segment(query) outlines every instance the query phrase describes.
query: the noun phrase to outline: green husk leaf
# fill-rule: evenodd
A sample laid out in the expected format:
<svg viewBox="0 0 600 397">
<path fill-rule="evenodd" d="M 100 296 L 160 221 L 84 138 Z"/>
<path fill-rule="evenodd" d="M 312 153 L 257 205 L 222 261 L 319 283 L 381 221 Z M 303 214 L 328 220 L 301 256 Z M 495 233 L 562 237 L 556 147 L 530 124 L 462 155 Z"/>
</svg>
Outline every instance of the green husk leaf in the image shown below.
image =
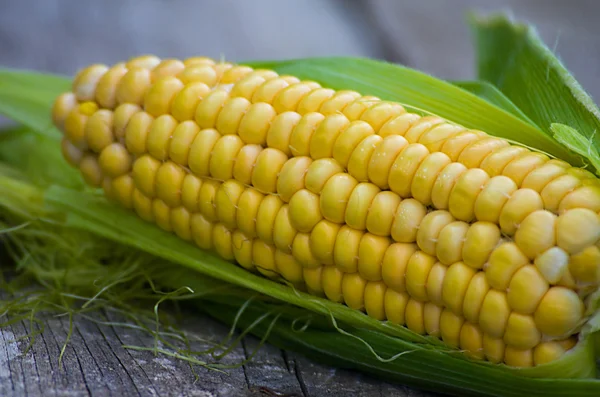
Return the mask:
<svg viewBox="0 0 600 397">
<path fill-rule="evenodd" d="M 453 84 L 476 95 L 481 98 L 512 114 L 527 123 L 539 129 L 539 127 L 520 109 L 504 94 L 494 86 L 488 82 L 482 81 L 452 81 Z"/>
<path fill-rule="evenodd" d="M 575 129 L 566 125 L 558 123 L 552 123 L 549 129 L 553 132 L 555 139 L 571 150 L 589 159 L 596 170 L 600 170 L 600 155 L 597 148 L 591 141 L 593 140 L 594 136 L 587 139 Z"/>
<path fill-rule="evenodd" d="M 477 50 L 478 78 L 490 82 L 497 87 L 547 134 L 551 134 L 551 125 L 555 123 L 563 124 L 572 128 L 597 149 L 600 143 L 600 139 L 596 133 L 600 128 L 600 111 L 594 102 L 554 54 L 542 41 L 533 27 L 513 22 L 503 15 L 493 15 L 488 17 L 471 16 L 470 20 Z"/>
<path fill-rule="evenodd" d="M 289 74 L 304 79 L 314 80 L 329 88 L 355 90 L 364 95 L 375 95 L 384 100 L 394 101 L 404 104 L 409 104 L 408 109 L 412 111 L 432 113 L 469 128 L 479 129 L 491 135 L 498 136 L 547 153 L 576 165 L 582 165 L 582 158 L 565 148 L 550 136 L 504 109 L 494 105 L 471 93 L 454 85 L 410 68 L 374 60 L 357 58 L 335 58 L 314 58 L 275 62 L 246 62 L 255 67 L 271 68 L 282 74 Z"/>
</svg>

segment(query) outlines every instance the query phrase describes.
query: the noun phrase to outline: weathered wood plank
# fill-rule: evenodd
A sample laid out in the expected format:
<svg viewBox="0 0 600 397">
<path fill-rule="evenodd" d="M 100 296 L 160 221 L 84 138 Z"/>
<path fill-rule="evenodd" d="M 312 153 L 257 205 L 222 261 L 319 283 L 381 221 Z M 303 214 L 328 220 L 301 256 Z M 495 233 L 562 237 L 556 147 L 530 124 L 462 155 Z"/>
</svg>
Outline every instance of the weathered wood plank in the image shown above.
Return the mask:
<svg viewBox="0 0 600 397">
<path fill-rule="evenodd" d="M 102 318 L 93 314 L 94 321 L 76 317 L 71 338 L 59 366 L 58 358 L 69 329 L 68 317 L 46 317 L 43 332 L 36 337 L 29 352 L 24 351 L 30 341 L 28 323 L 18 322 L 0 330 L 0 395 L 8 397 L 69 396 L 202 396 L 210 397 L 231 396 L 267 396 L 310 397 L 350 395 L 354 396 L 431 397 L 435 395 L 411 390 L 399 385 L 393 385 L 356 372 L 333 368 L 313 362 L 295 353 L 285 352 L 268 344 L 261 346 L 253 360 L 243 366 L 218 372 L 162 355 L 155 356 L 152 352 L 126 349 L 122 345 L 152 347 L 155 339 L 142 331 L 97 323 Z M 203 352 L 213 342 L 221 342 L 230 331 L 227 327 L 202 314 L 190 314 L 186 318 L 183 328 L 191 337 L 190 349 Z M 246 337 L 219 363 L 232 365 L 242 363 L 259 344 L 258 338 Z M 119 321 L 118 317 L 104 313 L 113 321 Z M 197 357 L 210 362 L 210 357 Z"/>
</svg>

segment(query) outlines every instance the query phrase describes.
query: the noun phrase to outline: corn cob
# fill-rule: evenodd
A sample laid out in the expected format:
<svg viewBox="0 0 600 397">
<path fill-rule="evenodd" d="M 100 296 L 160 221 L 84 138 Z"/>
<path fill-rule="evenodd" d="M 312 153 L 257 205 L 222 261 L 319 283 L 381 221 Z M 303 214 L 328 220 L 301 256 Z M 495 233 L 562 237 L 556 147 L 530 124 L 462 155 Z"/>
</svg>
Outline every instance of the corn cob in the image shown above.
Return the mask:
<svg viewBox="0 0 600 397">
<path fill-rule="evenodd" d="M 87 184 L 103 188 L 107 197 L 136 212 L 142 218 L 248 269 L 361 311 L 374 318 L 406 326 L 414 332 L 442 339 L 450 347 L 462 349 L 471 357 L 526 368 L 556 360 L 574 346 L 586 316 L 586 300 L 600 283 L 600 186 L 597 178 L 587 171 L 476 130 L 470 130 L 434 116 L 419 116 L 399 105 L 351 91 L 333 91 L 314 82 L 200 57 L 181 61 L 145 55 L 113 66 L 93 65 L 82 70 L 74 79 L 72 90 L 57 97 L 53 110 L 54 124 L 65 133 L 61 148 L 68 163 L 79 168 Z"/>
</svg>

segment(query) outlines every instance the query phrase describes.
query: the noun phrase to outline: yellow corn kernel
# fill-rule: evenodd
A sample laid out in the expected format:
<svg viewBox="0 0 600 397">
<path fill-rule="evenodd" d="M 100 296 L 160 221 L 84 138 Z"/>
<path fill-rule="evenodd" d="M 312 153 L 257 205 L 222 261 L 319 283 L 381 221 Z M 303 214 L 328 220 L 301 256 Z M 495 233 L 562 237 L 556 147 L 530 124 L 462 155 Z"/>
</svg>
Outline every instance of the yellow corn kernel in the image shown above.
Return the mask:
<svg viewBox="0 0 600 397">
<path fill-rule="evenodd" d="M 82 176 L 85 182 L 90 185 L 96 187 L 100 187 L 104 178 L 103 172 L 99 163 L 95 156 L 87 154 L 82 157 L 79 164 L 79 168 Z"/>
<path fill-rule="evenodd" d="M 502 174 L 512 179 L 518 186 L 522 185 L 523 181 L 528 175 L 530 173 L 548 161 L 548 156 L 541 153 L 531 152 L 525 152 L 510 162 L 503 170 Z"/>
<path fill-rule="evenodd" d="M 394 220 L 391 227 L 391 236 L 395 241 L 403 243 L 409 243 L 416 242 L 419 228 L 422 221 L 427 214 L 427 208 L 415 199 L 405 199 L 400 202 L 394 215 Z"/>
<path fill-rule="evenodd" d="M 494 338 L 501 338 L 503 337 L 510 312 L 510 307 L 505 293 L 492 289 L 489 290 L 484 299 L 480 310 L 479 319 L 479 324 L 482 330 Z"/>
<path fill-rule="evenodd" d="M 409 260 L 416 252 L 418 248 L 416 244 L 400 243 L 395 243 L 390 245 L 387 249 L 383 259 L 381 273 L 382 271 L 382 278 L 388 287 L 399 292 L 406 292 L 406 282 L 405 275 Z"/>
<path fill-rule="evenodd" d="M 152 202 L 152 210 L 154 222 L 161 228 L 166 231 L 172 231 L 171 214 L 171 210 L 162 200 L 158 199 L 154 199 Z"/>
<path fill-rule="evenodd" d="M 185 69 L 178 73 L 176 76 L 178 78 L 186 85 L 197 82 L 205 84 L 210 87 L 216 86 L 217 81 L 217 74 L 213 67 L 203 64 L 193 64 L 191 65 L 186 65 Z"/>
<path fill-rule="evenodd" d="M 305 268 L 311 268 L 322 267 L 322 265 L 316 258 L 313 254 L 310 245 L 310 234 L 304 233 L 297 233 L 293 240 L 292 247 L 292 254 L 301 264 Z"/>
<path fill-rule="evenodd" d="M 484 269 L 487 279 L 492 287 L 501 290 L 506 290 L 513 276 L 517 271 L 519 269 L 529 263 L 528 259 L 518 246 L 513 242 L 504 242 L 497 247 L 492 253 L 487 264 Z"/>
<path fill-rule="evenodd" d="M 188 160 L 188 166 L 195 175 L 199 177 L 205 177 L 210 175 L 210 162 L 214 147 L 221 137 L 221 135 L 214 129 L 202 129 L 196 136 L 190 148 Z"/>
<path fill-rule="evenodd" d="M 216 223 L 212 229 L 212 240 L 214 248 L 218 255 L 225 260 L 231 261 L 235 259 L 235 256 L 233 255 L 232 234 L 230 230 L 226 228 L 224 224 Z M 253 258 L 257 257 L 256 256 L 256 247 L 257 246 L 253 245 Z M 263 257 L 265 261 L 268 260 L 266 253 L 262 252 L 260 253 L 265 254 Z M 266 275 L 267 276 L 271 275 L 268 272 Z M 255 243 L 258 240 L 254 240 Z"/>
<path fill-rule="evenodd" d="M 548 342 L 543 342 L 537 345 L 533 350 L 533 356 L 534 362 L 536 366 L 554 361 L 561 357 L 569 350 L 569 346 L 565 346 L 559 341 L 550 341 Z M 575 342 L 573 339 L 572 343 L 574 346 Z"/>
<path fill-rule="evenodd" d="M 274 259 L 277 271 L 284 279 L 294 284 L 299 285 L 304 281 L 303 276 L 303 269 L 300 263 L 295 259 L 293 255 L 284 252 L 280 250 L 276 250 Z"/>
<path fill-rule="evenodd" d="M 74 93 L 70 92 L 66 92 L 58 96 L 55 100 L 53 104 L 52 111 L 52 120 L 54 125 L 61 130 L 64 130 L 64 124 L 67 117 L 72 110 L 76 108 L 78 104 L 77 99 Z"/>
<path fill-rule="evenodd" d="M 148 222 L 154 222 L 154 217 L 152 209 L 152 199 L 144 195 L 138 188 L 134 188 L 132 195 L 132 201 L 134 210 L 139 217 L 144 220 Z"/>
<path fill-rule="evenodd" d="M 523 314 L 530 314 L 534 312 L 540 301 L 549 288 L 548 283 L 534 265 L 527 265 L 520 268 L 513 276 L 510 282 L 507 293 L 508 302 L 512 309 Z"/>
<path fill-rule="evenodd" d="M 319 267 L 310 268 L 302 267 L 302 273 L 307 289 L 311 294 L 319 296 L 324 296 L 324 293 L 322 281 L 322 274 L 323 266 L 317 266 Z"/>
<path fill-rule="evenodd" d="M 567 174 L 560 176 L 548 183 L 540 193 L 544 203 L 544 208 L 553 212 L 557 212 L 561 202 L 567 195 L 581 185 L 581 180 L 575 176 L 567 173 Z"/>
<path fill-rule="evenodd" d="M 570 254 L 575 254 L 592 245 L 597 242 L 600 237 L 600 216 L 596 213 L 588 209 L 582 208 L 578 208 L 569 210 L 560 215 L 556 222 L 556 244 Z"/>
<path fill-rule="evenodd" d="M 526 349 L 524 350 L 512 347 L 513 346 L 506 346 L 504 354 L 504 360 L 507 365 L 517 367 L 529 367 L 533 366 L 533 353 L 531 349 Z"/>
<path fill-rule="evenodd" d="M 407 146 L 408 142 L 406 139 L 398 135 L 391 135 L 384 138 L 375 148 L 371 156 L 368 164 L 366 164 L 367 168 L 367 173 L 369 180 L 382 189 L 387 189 L 389 186 L 388 181 L 392 166 L 396 159 Z"/>
<path fill-rule="evenodd" d="M 78 167 L 84 155 L 84 152 L 70 142 L 66 137 L 61 140 L 61 152 L 66 161 L 73 167 Z"/>
<path fill-rule="evenodd" d="M 584 208 L 589 209 L 596 213 L 600 211 L 600 187 L 592 185 L 584 185 L 567 194 L 561 201 L 558 210 L 558 214 L 562 214 L 568 210 L 578 208 Z M 591 181 L 597 182 L 597 179 L 591 179 Z"/>
<path fill-rule="evenodd" d="M 333 266 L 324 266 L 321 275 L 322 276 L 323 290 L 325 294 L 328 299 L 334 302 L 343 303 L 342 282 L 344 274 L 340 270 Z"/>
<path fill-rule="evenodd" d="M 454 348 L 458 348 L 460 343 L 460 337 L 461 329 L 465 321 L 463 317 L 457 315 L 450 310 L 444 309 L 442 312 L 440 319 L 440 331 L 442 339 L 447 345 Z"/>
<path fill-rule="evenodd" d="M 116 99 L 118 104 L 128 103 L 140 106 L 144 105 L 145 97 L 151 86 L 151 71 L 145 68 L 136 67 L 132 68 L 129 68 L 127 72 L 120 80 L 116 88 Z"/>
<path fill-rule="evenodd" d="M 501 338 L 495 338 L 488 334 L 484 332 L 482 341 L 483 351 L 486 358 L 489 361 L 496 364 L 502 362 L 504 358 L 505 350 L 505 344 Z"/>
<path fill-rule="evenodd" d="M 570 289 L 553 285 L 546 293 L 537 307 L 534 314 L 535 323 L 540 331 L 545 335 L 553 337 L 562 337 L 571 333 L 575 330 L 583 318 L 584 310 L 584 305 L 577 293 Z"/>
<path fill-rule="evenodd" d="M 186 84 L 174 97 L 171 104 L 171 112 L 174 118 L 180 122 L 191 120 L 194 120 L 197 106 L 203 98 L 207 96 L 210 92 L 209 86 L 199 81 Z"/>
<path fill-rule="evenodd" d="M 198 104 L 194 115 L 194 119 L 201 129 L 210 128 L 215 128 L 218 117 L 225 103 L 229 98 L 229 94 L 227 91 L 220 89 L 216 89 L 207 94 Z"/>
<path fill-rule="evenodd" d="M 349 197 L 345 215 L 345 223 L 352 228 L 359 230 L 365 230 L 366 226 L 367 216 L 372 203 L 376 196 L 381 190 L 375 185 L 371 183 L 366 183 L 358 183 Z"/>
<path fill-rule="evenodd" d="M 112 180 L 112 189 L 114 193 L 115 199 L 124 207 L 128 209 L 133 208 L 133 193 L 135 186 L 133 179 L 130 175 L 123 175 Z"/>
<path fill-rule="evenodd" d="M 122 77 L 127 73 L 128 69 L 123 62 L 113 66 L 98 80 L 95 93 L 95 99 L 101 107 L 108 109 L 112 109 L 116 107 L 117 103 L 116 93 L 117 87 Z"/>
<path fill-rule="evenodd" d="M 237 203 L 236 220 L 237 227 L 246 235 L 250 238 L 256 237 L 256 224 L 258 212 L 261 204 L 264 198 L 263 194 L 252 188 L 248 188 L 241 194 Z"/>
<path fill-rule="evenodd" d="M 151 198 L 155 197 L 156 174 L 161 164 L 158 160 L 149 155 L 143 155 L 135 160 L 133 164 L 132 175 L 137 189 L 138 189 L 145 195 Z"/>
<path fill-rule="evenodd" d="M 386 191 L 377 194 L 371 204 L 369 208 L 366 220 L 366 227 L 369 232 L 381 236 L 390 236 L 392 225 L 394 220 L 393 215 L 396 211 L 401 201 L 399 196 L 392 192 Z"/>
<path fill-rule="evenodd" d="M 343 225 L 337 234 L 334 249 L 334 262 L 336 267 L 346 273 L 353 273 L 358 271 L 359 250 L 362 237 L 365 233 L 363 231 L 354 229 L 346 225 Z"/>
<path fill-rule="evenodd" d="M 256 159 L 252 173 L 252 185 L 258 190 L 264 193 L 273 193 L 277 192 L 277 186 L 279 174 L 288 158 L 284 153 L 276 149 L 270 148 L 266 148 L 260 152 Z"/>
<path fill-rule="evenodd" d="M 432 192 L 435 181 L 444 168 L 451 163 L 450 158 L 445 154 L 441 152 L 434 152 L 427 156 L 417 170 L 413 179 L 411 187 L 411 193 L 414 198 L 425 205 L 432 205 Z"/>
<path fill-rule="evenodd" d="M 322 191 L 326 183 L 335 175 L 343 173 L 343 169 L 334 159 L 320 159 L 313 161 L 307 170 L 305 178 L 305 185 L 308 190 L 316 194 L 320 194 Z"/>
<path fill-rule="evenodd" d="M 139 111 L 131 115 L 131 117 L 126 121 L 126 125 L 123 132 L 126 147 L 129 152 L 134 155 L 141 155 L 147 152 L 147 144 L 149 132 L 154 123 L 154 118 L 146 112 Z M 118 109 L 124 109 L 128 112 L 136 111 L 132 108 L 128 109 L 121 105 Z M 117 117 L 117 113 L 115 113 L 115 127 L 116 129 Z M 127 113 L 122 117 L 125 117 L 129 114 Z"/>
<path fill-rule="evenodd" d="M 72 86 L 72 90 L 79 102 L 89 101 L 93 101 L 95 97 L 96 89 L 99 81 L 109 69 L 107 66 L 99 64 L 94 64 L 83 69 L 77 73 L 73 80 Z"/>
<path fill-rule="evenodd" d="M 336 140 L 339 135 L 351 122 L 343 115 L 337 114 L 335 115 L 327 116 L 319 125 L 311 137 L 309 147 L 310 157 L 314 159 L 327 158 L 331 158 L 333 155 L 333 147 Z"/>
<path fill-rule="evenodd" d="M 368 165 L 375 149 L 384 139 L 378 135 L 370 135 L 362 140 L 353 151 L 348 161 L 347 166 L 348 173 L 361 182 L 365 182 L 369 181 L 368 171 L 369 167 L 364 165 Z"/>
<path fill-rule="evenodd" d="M 177 164 L 184 166 L 188 166 L 188 161 L 190 149 L 192 143 L 196 137 L 200 130 L 196 123 L 190 120 L 187 120 L 177 125 L 177 126 L 172 133 L 168 151 L 168 157 Z"/>
<path fill-rule="evenodd" d="M 312 112 L 318 112 L 322 105 L 335 94 L 335 90 L 324 88 L 316 88 L 307 95 L 298 103 L 297 112 L 303 115 Z M 349 117 L 346 115 L 349 119 L 354 120 Z"/>
<path fill-rule="evenodd" d="M 446 277 L 447 267 L 439 262 L 436 262 L 431 269 L 427 278 L 426 287 L 427 294 L 428 300 L 439 306 L 443 305 L 442 293 L 443 291 L 443 284 Z"/>
<path fill-rule="evenodd" d="M 292 84 L 280 91 L 273 100 L 273 106 L 277 113 L 283 113 L 289 111 L 295 111 L 297 108 L 301 100 L 309 93 L 313 90 L 321 86 L 317 84 L 311 84 L 304 82 Z"/>
<path fill-rule="evenodd" d="M 495 149 L 480 163 L 480 168 L 487 172 L 492 177 L 499 176 L 507 165 L 517 157 L 528 151 L 526 148 L 517 146 L 506 146 Z"/>
<path fill-rule="evenodd" d="M 325 115 L 336 114 L 340 112 L 343 112 L 346 107 L 357 99 L 361 97 L 361 95 L 355 91 L 345 90 L 339 90 L 334 95 L 322 102 L 319 111 Z"/>
<path fill-rule="evenodd" d="M 155 66 L 151 69 L 152 73 L 152 81 L 154 82 L 158 81 L 163 78 L 177 75 L 179 73 L 185 69 L 185 66 L 183 62 L 177 59 L 163 59 Z"/>
<path fill-rule="evenodd" d="M 406 281 L 406 289 L 413 300 L 426 301 L 428 297 L 426 286 L 427 286 L 427 279 L 432 268 L 436 262 L 436 258 L 421 251 L 416 251 L 410 258 L 406 267 L 405 279 Z"/>
<path fill-rule="evenodd" d="M 462 311 L 464 299 L 471 280 L 476 272 L 474 269 L 466 265 L 462 262 L 456 262 L 448 268 L 442 286 L 442 300 L 445 306 L 457 314 L 462 314 Z"/>
<path fill-rule="evenodd" d="M 237 213 L 238 203 L 242 194 L 245 190 L 244 186 L 236 180 L 228 180 L 219 186 L 215 196 L 216 215 L 220 222 L 224 224 L 228 228 L 232 230 L 236 229 L 237 225 Z"/>
<path fill-rule="evenodd" d="M 427 302 L 424 306 L 424 312 L 423 310 L 424 318 L 424 327 L 427 334 L 431 336 L 440 337 L 440 322 L 443 308 L 431 302 Z"/>
<path fill-rule="evenodd" d="M 535 259 L 535 257 L 555 245 L 557 232 L 560 233 L 556 216 L 550 212 L 545 210 L 538 210 L 528 215 L 520 224 L 515 234 L 514 238 L 515 242 L 523 252 L 526 255 L 531 259 Z"/>
<path fill-rule="evenodd" d="M 104 148 L 101 152 L 98 158 L 98 161 L 104 175 L 109 177 L 114 178 L 127 174 L 131 169 L 133 159 L 125 146 L 119 143 L 112 143 Z"/>
<path fill-rule="evenodd" d="M 292 133 L 302 118 L 302 116 L 295 112 L 289 111 L 277 115 L 271 122 L 266 135 L 266 142 L 267 146 L 280 150 L 288 156 L 292 154 L 290 146 L 291 138 Z"/>
<path fill-rule="evenodd" d="M 289 206 L 290 220 L 293 227 L 299 231 L 305 233 L 310 232 L 323 217 L 320 208 L 320 197 L 306 189 L 301 189 L 293 195 L 289 202 Z"/>
<path fill-rule="evenodd" d="M 64 122 L 64 135 L 73 145 L 82 150 L 87 150 L 88 147 L 86 139 L 85 130 L 89 116 L 83 113 L 80 106 L 74 108 L 67 116 Z"/>
<path fill-rule="evenodd" d="M 429 213 L 423 218 L 418 228 L 416 239 L 417 244 L 422 251 L 430 255 L 435 255 L 438 237 L 442 229 L 449 224 L 456 220 L 454 218 L 449 212 L 442 210 L 437 210 Z"/>
<path fill-rule="evenodd" d="M 490 288 L 486 275 L 482 272 L 477 272 L 471 279 L 464 295 L 462 310 L 464 317 L 469 321 L 475 324 L 479 323 L 479 317 L 484 300 Z"/>
<path fill-rule="evenodd" d="M 152 69 L 158 65 L 162 61 L 159 57 L 152 55 L 142 55 L 131 58 L 127 61 L 126 66 L 129 69 L 138 67 L 143 68 Z"/>
<path fill-rule="evenodd" d="M 346 129 L 342 131 L 335 141 L 333 148 L 333 158 L 344 167 L 348 167 L 351 158 L 359 144 L 366 138 L 376 133 L 369 124 L 361 121 L 352 121 Z M 368 166 L 366 171 L 368 172 Z"/>
<path fill-rule="evenodd" d="M 476 168 L 471 168 L 462 174 L 457 180 L 450 193 L 448 200 L 448 209 L 451 214 L 459 220 L 469 222 L 473 220 L 475 216 L 474 209 L 475 203 L 483 188 L 490 178 L 483 170 Z"/>
<path fill-rule="evenodd" d="M 192 237 L 190 223 L 190 214 L 184 207 L 180 206 L 171 210 L 171 222 L 174 233 L 179 237 L 184 240 L 189 241 Z"/>
<path fill-rule="evenodd" d="M 566 257 L 567 261 L 562 262 L 568 267 L 570 272 L 576 280 L 582 283 L 587 283 L 596 284 L 600 282 L 600 248 L 595 245 L 588 247 L 576 254 L 571 256 L 570 258 Z"/>
<path fill-rule="evenodd" d="M 273 246 L 259 239 L 254 239 L 253 242 L 252 252 L 253 256 L 253 262 L 259 272 L 265 276 L 271 278 L 277 278 L 277 269 L 276 265 L 275 256 L 276 248 Z"/>
<path fill-rule="evenodd" d="M 104 109 L 100 109 L 89 117 L 85 126 L 85 132 L 84 130 L 85 139 L 90 149 L 95 152 L 101 152 L 106 147 L 112 143 L 114 139 L 113 132 L 113 119 L 114 113 L 109 110 Z"/>
<path fill-rule="evenodd" d="M 538 167 L 529 173 L 524 179 L 521 184 L 521 188 L 527 188 L 532 189 L 538 192 L 541 192 L 547 184 L 566 173 L 565 167 L 559 164 L 554 163 L 548 160 L 546 163 Z"/>
<path fill-rule="evenodd" d="M 491 153 L 499 148 L 509 146 L 509 142 L 503 139 L 492 137 L 487 137 L 474 142 L 469 145 L 463 150 L 461 152 L 457 159 L 458 162 L 460 162 L 469 168 L 479 167 L 482 161 Z"/>
<path fill-rule="evenodd" d="M 191 222 L 191 228 L 192 236 L 194 241 L 200 248 L 210 250 L 213 246 L 213 230 L 214 224 L 205 217 L 200 213 L 196 213 L 192 215 Z"/>
<path fill-rule="evenodd" d="M 431 197 L 433 205 L 436 209 L 444 210 L 448 209 L 450 194 L 459 178 L 467 171 L 466 167 L 460 163 L 454 162 L 447 165 L 438 175 L 434 183 L 432 190 Z"/>
<path fill-rule="evenodd" d="M 509 316 L 504 335 L 504 341 L 508 347 L 509 346 L 519 349 L 531 349 L 540 343 L 541 338 L 541 334 L 537 328 L 534 320 L 532 316 L 513 312 Z"/>
<path fill-rule="evenodd" d="M 310 248 L 314 256 L 321 264 L 328 265 L 334 265 L 334 247 L 337 235 L 340 229 L 341 225 L 326 220 L 322 220 L 316 224 L 310 234 Z"/>
<path fill-rule="evenodd" d="M 340 173 L 331 177 L 324 185 L 320 195 L 320 209 L 324 218 L 333 222 L 340 223 L 344 222 L 347 205 L 352 192 L 359 182 L 347 173 Z"/>
<path fill-rule="evenodd" d="M 294 194 L 305 187 L 304 178 L 312 162 L 312 158 L 303 156 L 301 157 L 293 157 L 285 162 L 282 167 L 277 178 L 277 192 L 283 201 L 288 203 Z M 236 168 L 239 161 L 239 156 L 236 162 Z M 235 168 L 234 170 L 234 177 L 235 175 Z"/>
<path fill-rule="evenodd" d="M 411 298 L 407 301 L 405 312 L 405 316 L 406 326 L 412 331 L 418 334 L 425 334 L 424 317 L 424 307 L 425 303 Z"/>
<path fill-rule="evenodd" d="M 252 250 L 253 244 L 253 240 L 238 229 L 232 233 L 232 248 L 233 254 L 237 263 L 244 268 L 251 271 L 255 269 L 253 261 L 253 255 Z"/>
<path fill-rule="evenodd" d="M 443 123 L 444 120 L 436 116 L 426 116 L 411 125 L 411 126 L 403 135 L 410 143 L 418 142 L 423 135 L 428 132 L 436 126 Z"/>
<path fill-rule="evenodd" d="M 365 233 L 361 238 L 358 251 L 358 271 L 367 281 L 379 281 L 382 277 L 382 264 L 388 248 L 392 241 L 386 237 L 377 236 L 370 233 Z"/>
<path fill-rule="evenodd" d="M 344 273 L 342 280 L 342 292 L 345 304 L 352 309 L 360 310 L 364 310 L 365 289 L 368 281 L 361 277 L 361 275 L 357 273 Z"/>
<path fill-rule="evenodd" d="M 388 181 L 390 190 L 398 194 L 403 198 L 408 198 L 411 194 L 411 188 L 413 179 L 416 172 L 420 165 L 429 153 L 426 147 L 418 143 L 406 146 L 392 164 L 389 174 Z"/>
<path fill-rule="evenodd" d="M 279 197 L 267 194 L 261 202 L 256 217 L 256 229 L 257 237 L 268 244 L 273 244 L 273 227 L 277 214 L 284 203 L 282 201 Z"/>
<path fill-rule="evenodd" d="M 236 135 L 226 135 L 221 137 L 217 140 L 212 148 L 209 160 L 209 172 L 212 177 L 218 180 L 224 181 L 232 178 L 234 165 L 238 154 L 244 145 L 240 138 Z"/>
<path fill-rule="evenodd" d="M 199 211 L 202 214 L 211 222 L 216 222 L 218 219 L 216 212 L 215 197 L 221 183 L 217 181 L 209 179 L 204 179 L 199 191 L 198 199 Z"/>
<path fill-rule="evenodd" d="M 247 185 L 251 185 L 252 181 L 252 176 L 257 159 L 263 148 L 258 145 L 244 145 L 239 151 L 234 164 L 232 174 L 234 178 L 243 184 Z"/>
<path fill-rule="evenodd" d="M 485 356 L 483 346 L 483 334 L 480 328 L 476 325 L 472 323 L 465 322 L 460 330 L 459 343 L 460 348 L 465 351 L 467 355 L 473 358 L 482 360 Z"/>
<path fill-rule="evenodd" d="M 273 235 L 274 245 L 281 251 L 285 253 L 290 253 L 293 241 L 298 231 L 292 226 L 289 214 L 289 205 L 284 204 L 279 210 L 276 216 L 273 228 Z"/>
<path fill-rule="evenodd" d="M 261 102 L 261 103 L 252 104 L 241 120 L 238 132 L 243 141 L 250 144 L 266 145 L 267 136 L 271 123 L 277 114 L 273 107 L 270 104 Z"/>
<path fill-rule="evenodd" d="M 257 103 L 261 102 L 268 103 L 272 103 L 275 97 L 284 89 L 289 86 L 290 86 L 290 82 L 286 79 L 282 77 L 278 77 L 271 79 L 267 80 L 257 88 L 253 95 L 251 99 L 253 103 Z M 298 83 L 298 80 L 294 81 Z"/>
<path fill-rule="evenodd" d="M 445 265 L 450 265 L 461 260 L 463 256 L 463 247 L 469 227 L 468 223 L 461 221 L 454 221 L 443 227 L 439 233 L 435 247 L 436 247 L 436 255 L 439 261 Z"/>
<path fill-rule="evenodd" d="M 443 152 L 449 156 L 453 162 L 457 162 L 460 155 L 468 146 L 481 140 L 486 138 L 485 134 L 478 131 L 466 130 L 455 135 L 451 137 L 444 142 L 439 150 Z"/>
<path fill-rule="evenodd" d="M 565 251 L 558 247 L 552 247 L 539 255 L 535 258 L 534 263 L 538 271 L 541 273 L 548 283 L 554 284 L 558 283 L 565 273 L 565 272 L 569 267 L 569 256 Z"/>
<path fill-rule="evenodd" d="M 505 176 L 494 176 L 484 186 L 477 198 L 474 205 L 474 212 L 476 219 L 493 223 L 498 224 L 502 209 L 511 196 L 517 189 L 516 183 L 511 179 Z"/>
<path fill-rule="evenodd" d="M 482 269 L 488 260 L 493 251 L 500 243 L 501 239 L 500 230 L 496 224 L 489 222 L 479 221 L 471 224 L 466 234 L 462 250 L 462 255 L 464 263 L 476 269 Z"/>
<path fill-rule="evenodd" d="M 392 289 L 388 288 L 385 293 L 384 300 L 385 311 L 387 320 L 394 324 L 405 325 L 405 320 L 406 308 L 410 298 L 408 294 L 404 292 L 399 292 Z"/>
<path fill-rule="evenodd" d="M 502 209 L 499 218 L 499 222 L 502 232 L 510 236 L 514 235 L 519 226 L 526 217 L 533 212 L 541 210 L 545 207 L 540 194 L 531 189 L 519 189 L 513 193 Z"/>
</svg>

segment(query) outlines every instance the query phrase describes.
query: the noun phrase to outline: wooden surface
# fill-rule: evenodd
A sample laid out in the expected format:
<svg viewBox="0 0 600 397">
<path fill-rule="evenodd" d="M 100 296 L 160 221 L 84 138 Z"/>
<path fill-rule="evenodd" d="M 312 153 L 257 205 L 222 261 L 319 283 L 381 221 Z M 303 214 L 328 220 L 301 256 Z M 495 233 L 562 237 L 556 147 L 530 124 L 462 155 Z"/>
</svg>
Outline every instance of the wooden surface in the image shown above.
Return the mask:
<svg viewBox="0 0 600 397">
<path fill-rule="evenodd" d="M 226 369 L 224 374 L 163 355 L 155 355 L 151 352 L 126 349 L 124 345 L 153 347 L 154 339 L 144 332 L 101 324 L 95 321 L 80 319 L 75 322 L 72 337 L 59 366 L 58 358 L 69 328 L 68 317 L 48 317 L 42 334 L 36 337 L 31 349 L 27 352 L 29 322 L 19 323 L 0 329 L 0 396 L 6 397 L 71 396 L 186 396 L 209 397 L 231 396 L 282 397 L 384 396 L 395 397 L 431 397 L 435 395 L 387 383 L 356 372 L 323 366 L 294 353 L 280 350 L 270 345 L 263 345 L 251 362 L 234 369 Z M 201 314 L 190 313 L 188 321 L 183 328 L 198 339 L 220 342 L 230 329 Z M 220 363 L 229 364 L 241 363 L 256 348 L 259 341 L 253 337 L 247 337 Z M 208 343 L 192 342 L 191 349 L 202 350 L 208 348 Z M 112 320 L 119 319 L 104 312 Z"/>
</svg>

